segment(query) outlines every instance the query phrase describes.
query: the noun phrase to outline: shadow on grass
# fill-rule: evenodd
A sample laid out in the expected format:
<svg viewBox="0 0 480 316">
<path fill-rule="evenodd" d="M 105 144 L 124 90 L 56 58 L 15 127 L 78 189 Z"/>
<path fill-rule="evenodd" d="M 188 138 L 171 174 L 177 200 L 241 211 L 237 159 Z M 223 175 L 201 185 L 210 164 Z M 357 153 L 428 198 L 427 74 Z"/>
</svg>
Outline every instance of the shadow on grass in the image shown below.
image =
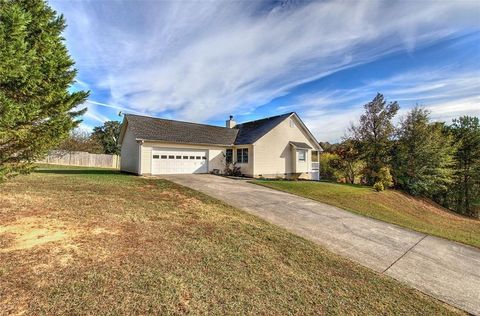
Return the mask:
<svg viewBox="0 0 480 316">
<path fill-rule="evenodd" d="M 33 172 L 38 173 L 58 174 L 62 174 L 69 175 L 67 174 L 78 175 L 116 175 L 121 174 L 119 170 L 97 169 L 64 169 L 58 168 L 60 169 L 55 169 L 51 168 L 53 169 L 37 169 Z"/>
</svg>

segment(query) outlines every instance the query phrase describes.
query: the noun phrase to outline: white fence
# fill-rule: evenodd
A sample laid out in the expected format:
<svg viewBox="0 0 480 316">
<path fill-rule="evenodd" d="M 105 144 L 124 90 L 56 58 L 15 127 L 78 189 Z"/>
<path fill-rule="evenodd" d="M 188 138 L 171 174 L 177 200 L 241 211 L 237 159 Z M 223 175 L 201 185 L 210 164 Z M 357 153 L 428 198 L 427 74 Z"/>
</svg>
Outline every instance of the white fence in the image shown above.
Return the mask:
<svg viewBox="0 0 480 316">
<path fill-rule="evenodd" d="M 114 168 L 118 169 L 120 165 L 120 157 L 116 155 L 100 154 L 93 154 L 86 152 L 81 152 L 51 151 L 45 159 L 37 162 L 41 163 L 52 164 L 67 165 L 82 166 L 95 167 Z"/>
</svg>

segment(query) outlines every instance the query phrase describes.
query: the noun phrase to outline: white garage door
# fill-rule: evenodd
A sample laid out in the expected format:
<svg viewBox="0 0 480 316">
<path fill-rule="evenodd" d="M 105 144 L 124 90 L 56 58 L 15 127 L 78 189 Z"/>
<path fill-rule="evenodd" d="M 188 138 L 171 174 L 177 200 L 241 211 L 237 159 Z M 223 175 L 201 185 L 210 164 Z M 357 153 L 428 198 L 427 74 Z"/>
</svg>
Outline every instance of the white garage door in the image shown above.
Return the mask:
<svg viewBox="0 0 480 316">
<path fill-rule="evenodd" d="M 203 173 L 208 173 L 208 163 L 207 150 L 189 149 L 179 149 L 157 148 L 152 150 L 152 174 L 180 174 Z"/>
</svg>

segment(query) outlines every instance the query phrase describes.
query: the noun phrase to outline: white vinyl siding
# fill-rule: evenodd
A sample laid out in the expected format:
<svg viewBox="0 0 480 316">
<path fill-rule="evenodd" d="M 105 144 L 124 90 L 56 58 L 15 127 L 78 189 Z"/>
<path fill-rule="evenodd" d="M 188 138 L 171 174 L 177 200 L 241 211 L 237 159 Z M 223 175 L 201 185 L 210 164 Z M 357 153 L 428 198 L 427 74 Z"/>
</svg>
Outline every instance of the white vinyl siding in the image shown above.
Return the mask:
<svg viewBox="0 0 480 316">
<path fill-rule="evenodd" d="M 306 150 L 306 154 L 305 161 L 299 162 L 296 154 L 296 150 L 292 150 L 292 146 L 290 145 L 290 141 L 307 143 L 311 148 L 316 148 L 317 146 L 301 127 L 301 123 L 293 116 L 283 121 L 254 143 L 253 147 L 254 167 L 254 176 L 260 176 L 275 177 L 277 176 L 282 177 L 287 174 L 308 172 L 310 170 L 311 158 L 311 150 Z M 292 125 L 291 121 L 295 122 Z"/>
<path fill-rule="evenodd" d="M 131 132 L 128 126 L 127 126 L 124 137 L 122 142 L 121 151 L 121 156 L 120 167 L 121 171 L 123 171 L 138 174 L 139 172 L 138 168 L 139 164 L 139 145 L 136 141 Z"/>
</svg>

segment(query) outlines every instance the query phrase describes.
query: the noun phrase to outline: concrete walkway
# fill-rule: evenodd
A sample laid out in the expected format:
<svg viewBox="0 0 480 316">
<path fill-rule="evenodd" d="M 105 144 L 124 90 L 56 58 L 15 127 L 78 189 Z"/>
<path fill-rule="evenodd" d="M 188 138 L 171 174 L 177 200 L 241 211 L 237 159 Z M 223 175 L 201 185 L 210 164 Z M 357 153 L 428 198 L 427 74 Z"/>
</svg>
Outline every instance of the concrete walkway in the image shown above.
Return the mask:
<svg viewBox="0 0 480 316">
<path fill-rule="evenodd" d="M 336 253 L 349 258 L 380 273 L 386 274 L 440 300 L 473 314 L 480 315 L 480 250 L 465 245 L 406 229 L 390 224 L 354 214 L 339 208 L 290 194 L 248 183 L 243 180 L 236 180 L 210 175 L 171 175 L 164 178 L 207 194 L 245 211 L 254 214 L 305 238 L 313 241 Z"/>
</svg>

